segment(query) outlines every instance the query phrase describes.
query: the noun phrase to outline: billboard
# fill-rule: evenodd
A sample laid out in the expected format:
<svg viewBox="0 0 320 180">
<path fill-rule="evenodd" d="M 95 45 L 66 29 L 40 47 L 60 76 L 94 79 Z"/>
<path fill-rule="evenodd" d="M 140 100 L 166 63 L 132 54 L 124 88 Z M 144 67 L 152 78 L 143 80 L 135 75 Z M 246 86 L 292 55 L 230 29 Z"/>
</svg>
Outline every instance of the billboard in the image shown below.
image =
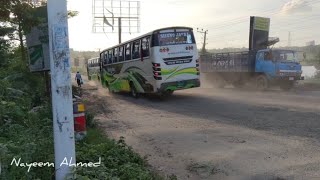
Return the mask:
<svg viewBox="0 0 320 180">
<path fill-rule="evenodd" d="M 269 33 L 270 25 L 270 18 L 260 17 L 255 16 L 251 16 L 250 19 L 250 25 L 249 44 L 249 50 L 255 50 L 266 49 L 268 46 Z"/>
<path fill-rule="evenodd" d="M 29 64 L 29 68 L 31 72 L 46 71 L 50 71 L 49 46 L 48 26 L 47 21 L 47 6 L 42 6 L 44 7 L 37 7 L 34 16 L 39 17 L 43 19 L 43 23 L 35 27 L 32 27 L 30 32 L 26 35 L 26 42 L 28 50 Z"/>
</svg>

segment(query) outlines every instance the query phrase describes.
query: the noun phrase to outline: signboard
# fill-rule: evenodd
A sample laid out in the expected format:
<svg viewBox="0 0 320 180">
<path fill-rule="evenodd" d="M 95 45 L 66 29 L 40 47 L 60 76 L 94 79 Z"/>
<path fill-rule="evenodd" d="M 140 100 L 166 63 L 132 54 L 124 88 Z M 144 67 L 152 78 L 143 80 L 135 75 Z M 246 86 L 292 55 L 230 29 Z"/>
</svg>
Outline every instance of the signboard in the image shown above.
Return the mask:
<svg viewBox="0 0 320 180">
<path fill-rule="evenodd" d="M 270 27 L 270 19 L 268 18 L 258 17 L 254 17 L 254 28 L 255 30 L 266 31 L 268 32 Z"/>
<path fill-rule="evenodd" d="M 268 46 L 269 33 L 270 25 L 270 20 L 269 18 L 259 17 L 252 16 L 251 18 L 250 16 L 250 27 L 249 46 L 249 50 L 255 50 L 266 49 Z"/>
<path fill-rule="evenodd" d="M 28 49 L 29 59 L 29 67 L 31 72 L 48 71 L 50 70 L 49 49 L 48 25 L 47 22 L 47 12 L 46 10 L 48 8 L 45 6 L 37 8 L 36 12 L 34 16 L 43 18 L 45 22 L 35 27 L 31 28 L 31 31 L 26 36 L 26 41 Z"/>
</svg>

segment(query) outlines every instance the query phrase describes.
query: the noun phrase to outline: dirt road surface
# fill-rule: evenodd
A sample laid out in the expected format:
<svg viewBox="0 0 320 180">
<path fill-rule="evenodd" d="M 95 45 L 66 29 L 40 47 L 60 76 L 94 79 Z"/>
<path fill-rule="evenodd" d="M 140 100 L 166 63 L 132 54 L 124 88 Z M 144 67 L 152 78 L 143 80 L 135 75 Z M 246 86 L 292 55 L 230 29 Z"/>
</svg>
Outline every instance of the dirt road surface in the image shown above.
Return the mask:
<svg viewBox="0 0 320 180">
<path fill-rule="evenodd" d="M 146 158 L 151 166 L 157 171 L 165 176 L 173 174 L 180 179 L 280 179 L 320 179 L 320 92 L 302 91 L 285 92 L 277 91 L 260 92 L 245 90 L 238 91 L 233 89 L 217 90 L 205 87 L 177 92 L 171 97 L 162 101 L 155 98 L 145 97 L 135 99 L 127 95 L 109 94 L 107 89 L 103 89 L 90 80 L 83 88 L 87 108 L 94 112 L 106 133 L 113 138 L 125 137 L 127 143 L 137 152 Z"/>
</svg>

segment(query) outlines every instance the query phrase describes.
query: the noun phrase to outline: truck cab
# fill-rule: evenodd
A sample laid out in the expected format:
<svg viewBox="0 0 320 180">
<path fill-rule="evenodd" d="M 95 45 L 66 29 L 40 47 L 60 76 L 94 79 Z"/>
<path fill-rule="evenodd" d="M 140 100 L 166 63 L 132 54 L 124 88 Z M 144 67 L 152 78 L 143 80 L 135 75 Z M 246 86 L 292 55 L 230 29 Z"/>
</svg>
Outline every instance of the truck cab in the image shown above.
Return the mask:
<svg viewBox="0 0 320 180">
<path fill-rule="evenodd" d="M 260 74 L 260 82 L 263 75 L 267 81 L 263 83 L 270 84 L 275 84 L 279 85 L 281 89 L 288 90 L 292 88 L 297 80 L 301 80 L 305 79 L 301 76 L 302 72 L 302 67 L 298 60 L 296 51 L 291 50 L 273 49 L 266 49 L 262 50 L 259 50 L 256 55 L 255 72 Z"/>
</svg>

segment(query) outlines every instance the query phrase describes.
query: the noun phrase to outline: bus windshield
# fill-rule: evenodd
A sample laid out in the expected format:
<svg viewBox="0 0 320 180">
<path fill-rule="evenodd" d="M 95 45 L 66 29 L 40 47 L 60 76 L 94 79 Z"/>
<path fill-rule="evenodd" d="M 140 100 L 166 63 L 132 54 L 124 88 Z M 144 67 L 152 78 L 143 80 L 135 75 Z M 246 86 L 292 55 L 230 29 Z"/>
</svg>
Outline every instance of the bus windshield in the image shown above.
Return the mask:
<svg viewBox="0 0 320 180">
<path fill-rule="evenodd" d="M 170 45 L 189 44 L 194 44 L 195 42 L 194 37 L 192 31 L 183 31 L 179 32 L 166 32 L 162 33 L 154 34 L 154 46 L 166 46 Z"/>
</svg>

